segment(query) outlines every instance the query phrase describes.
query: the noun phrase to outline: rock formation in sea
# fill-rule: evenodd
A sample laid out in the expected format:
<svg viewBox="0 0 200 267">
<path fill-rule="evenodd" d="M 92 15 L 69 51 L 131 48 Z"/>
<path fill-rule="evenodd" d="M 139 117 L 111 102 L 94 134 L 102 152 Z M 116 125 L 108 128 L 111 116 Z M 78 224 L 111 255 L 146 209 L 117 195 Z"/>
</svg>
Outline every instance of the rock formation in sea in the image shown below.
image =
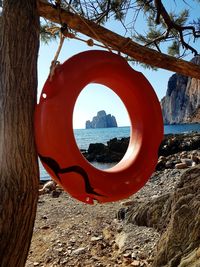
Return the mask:
<svg viewBox="0 0 200 267">
<path fill-rule="evenodd" d="M 105 114 L 107 113 L 103 110 L 102 110 L 97 113 L 97 116 L 93 117 L 92 121 L 88 120 L 85 125 L 86 129 L 95 128 L 102 128 L 117 127 L 117 122 L 115 116 L 113 116 L 110 114 Z"/>
<path fill-rule="evenodd" d="M 193 123 L 200 122 L 200 80 L 193 78 L 187 77 L 176 73 L 171 76 L 169 80 L 166 95 L 161 101 L 161 105 L 162 109 L 164 122 L 165 124 L 188 123 Z M 196 56 L 196 57 L 192 59 L 192 62 L 200 65 L 200 56 Z"/>
</svg>

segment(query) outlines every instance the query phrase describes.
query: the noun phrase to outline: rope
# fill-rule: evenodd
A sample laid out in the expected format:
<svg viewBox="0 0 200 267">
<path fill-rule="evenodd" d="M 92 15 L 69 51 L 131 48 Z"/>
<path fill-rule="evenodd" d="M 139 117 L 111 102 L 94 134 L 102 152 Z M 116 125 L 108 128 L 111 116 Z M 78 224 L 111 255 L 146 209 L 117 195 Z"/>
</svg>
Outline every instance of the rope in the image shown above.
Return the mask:
<svg viewBox="0 0 200 267">
<path fill-rule="evenodd" d="M 70 5 L 71 10 L 77 15 L 79 16 L 79 17 L 82 21 L 88 28 L 93 34 L 99 42 L 101 42 L 104 46 L 105 47 L 107 48 L 109 52 L 112 52 L 112 50 L 108 45 L 106 42 L 102 41 L 102 40 L 99 36 L 93 29 L 91 26 L 90 28 L 90 26 L 85 19 L 78 15 L 77 11 L 71 6 Z M 69 5 L 66 0 L 65 2 Z"/>
<path fill-rule="evenodd" d="M 101 45 L 94 42 L 93 39 L 91 39 L 85 40 L 81 38 L 76 36 L 75 34 L 69 32 L 65 32 L 64 30 L 63 35 L 67 38 L 75 39 L 81 41 L 85 43 L 89 46 L 97 46 L 103 48 L 107 48 L 103 45 Z"/>
<path fill-rule="evenodd" d="M 65 38 L 61 32 L 60 34 L 60 42 L 57 50 L 53 60 L 51 63 L 50 70 L 50 76 L 49 74 L 50 78 L 49 76 L 50 81 L 51 81 L 55 72 L 55 70 L 60 64 L 59 60 L 58 62 L 58 57 L 62 48 L 64 41 Z"/>
<path fill-rule="evenodd" d="M 82 21 L 88 28 L 91 31 L 98 41 L 102 43 L 104 45 L 100 45 L 96 43 L 91 39 L 85 40 L 75 36 L 75 34 L 71 33 L 68 32 L 67 25 L 65 25 L 62 23 L 61 12 L 61 5 L 60 7 L 61 1 L 57 0 L 56 3 L 56 7 L 58 8 L 60 24 L 63 26 L 60 28 L 56 27 L 52 27 L 47 30 L 52 34 L 55 34 L 59 29 L 60 31 L 60 42 L 57 50 L 53 60 L 51 63 L 50 69 L 49 80 L 51 81 L 54 75 L 55 71 L 55 70 L 60 64 L 59 60 L 58 62 L 58 57 L 62 48 L 64 41 L 65 37 L 72 38 L 85 42 L 89 46 L 93 46 L 93 45 L 105 48 L 107 48 L 109 52 L 112 52 L 111 48 L 110 48 L 106 42 L 102 41 L 102 40 L 99 36 L 87 22 L 85 19 L 80 16 L 79 16 Z M 68 9 L 72 9 L 73 12 L 78 15 L 77 11 L 70 5 L 65 1 L 67 3 L 68 7 Z"/>
</svg>

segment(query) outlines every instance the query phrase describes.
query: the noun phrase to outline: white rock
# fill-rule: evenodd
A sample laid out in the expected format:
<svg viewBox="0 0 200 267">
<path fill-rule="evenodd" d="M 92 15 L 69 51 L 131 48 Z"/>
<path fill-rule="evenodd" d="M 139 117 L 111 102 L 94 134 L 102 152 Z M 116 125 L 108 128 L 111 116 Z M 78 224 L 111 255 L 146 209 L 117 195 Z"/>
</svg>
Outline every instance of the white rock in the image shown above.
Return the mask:
<svg viewBox="0 0 200 267">
<path fill-rule="evenodd" d="M 140 266 L 140 262 L 138 260 L 134 260 L 131 264 L 131 266 L 139 267 Z"/>
<path fill-rule="evenodd" d="M 73 251 L 72 250 L 72 255 L 77 255 L 82 253 L 87 249 L 85 247 L 81 247 L 77 249 Z"/>
<path fill-rule="evenodd" d="M 125 244 L 125 242 L 127 238 L 127 234 L 125 233 L 119 233 L 116 237 L 115 241 L 119 248 L 120 250 Z"/>
<path fill-rule="evenodd" d="M 103 239 L 103 236 L 102 235 L 98 236 L 97 237 L 95 236 L 91 237 L 91 241 L 98 241 Z"/>
</svg>

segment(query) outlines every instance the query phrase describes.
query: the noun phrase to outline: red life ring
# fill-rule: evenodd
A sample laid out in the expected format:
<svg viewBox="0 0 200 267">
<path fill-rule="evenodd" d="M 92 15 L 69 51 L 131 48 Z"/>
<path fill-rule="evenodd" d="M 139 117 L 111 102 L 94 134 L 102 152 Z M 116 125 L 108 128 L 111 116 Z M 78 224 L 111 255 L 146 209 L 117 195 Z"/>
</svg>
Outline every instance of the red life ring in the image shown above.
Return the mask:
<svg viewBox="0 0 200 267">
<path fill-rule="evenodd" d="M 123 58 L 113 53 L 102 51 L 86 51 L 72 57 L 57 68 L 52 80 L 48 78 L 44 86 L 39 103 L 36 108 L 35 115 L 35 137 L 37 149 L 42 163 L 51 176 L 72 196 L 77 199 L 86 203 L 92 204 L 94 199 L 101 203 L 104 202 L 116 201 L 128 197 L 140 189 L 147 181 L 154 170 L 157 162 L 157 152 L 163 136 L 163 125 L 161 109 L 159 102 L 153 89 L 145 77 L 140 73 L 133 70 Z M 110 169 L 106 170 L 99 170 L 92 166 L 81 154 L 75 140 L 72 122 L 74 105 L 82 89 L 90 83 L 98 83 L 106 86 L 112 89 L 121 99 L 125 105 L 129 114 L 132 128 L 129 146 L 125 155 L 121 161 L 117 165 Z"/>
</svg>

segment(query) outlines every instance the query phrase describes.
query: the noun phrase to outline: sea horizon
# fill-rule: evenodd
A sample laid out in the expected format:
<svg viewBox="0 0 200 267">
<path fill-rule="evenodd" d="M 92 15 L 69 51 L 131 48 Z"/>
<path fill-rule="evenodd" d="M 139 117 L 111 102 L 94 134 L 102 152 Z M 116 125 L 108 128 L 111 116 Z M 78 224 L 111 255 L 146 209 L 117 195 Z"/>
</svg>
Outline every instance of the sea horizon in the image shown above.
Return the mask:
<svg viewBox="0 0 200 267">
<path fill-rule="evenodd" d="M 166 126 L 178 126 L 176 125 L 180 126 L 183 125 L 181 126 L 188 125 L 200 125 L 200 122 L 197 122 L 193 123 L 178 123 L 168 124 L 164 124 L 164 128 Z M 89 128 L 92 129 L 100 129 L 115 128 L 119 128 L 130 127 L 130 125 L 127 125 L 123 126 L 112 127 L 100 128 Z M 74 128 L 74 130 L 84 130 L 87 128 Z"/>
</svg>

